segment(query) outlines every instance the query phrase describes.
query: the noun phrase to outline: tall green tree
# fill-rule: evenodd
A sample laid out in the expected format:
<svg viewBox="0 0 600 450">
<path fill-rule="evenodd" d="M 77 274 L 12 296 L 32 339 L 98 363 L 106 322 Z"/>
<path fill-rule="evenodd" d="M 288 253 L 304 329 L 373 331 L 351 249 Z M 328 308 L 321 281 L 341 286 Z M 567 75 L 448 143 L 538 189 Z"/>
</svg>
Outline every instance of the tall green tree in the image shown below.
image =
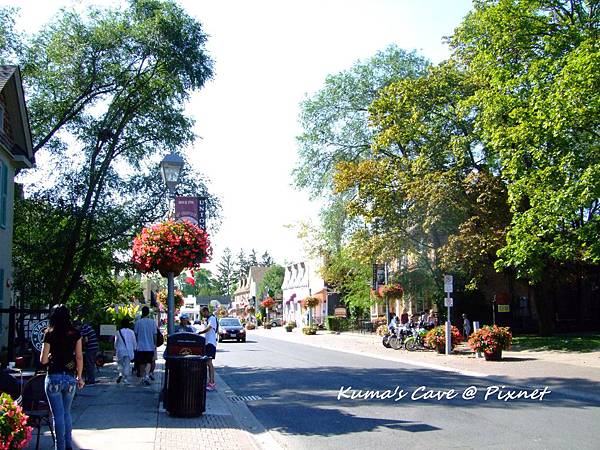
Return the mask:
<svg viewBox="0 0 600 450">
<path fill-rule="evenodd" d="M 200 89 L 212 74 L 212 63 L 204 48 L 206 37 L 199 23 L 170 0 L 131 0 L 123 10 L 92 9 L 84 16 L 63 10 L 51 23 L 30 39 L 20 58 L 26 85 L 35 152 L 44 151 L 59 163 L 46 184 L 26 187 L 28 195 L 69 211 L 62 224 L 64 232 L 61 250 L 54 262 L 55 272 L 48 291 L 51 303 L 65 302 L 77 288 L 81 276 L 89 269 L 94 253 L 111 245 L 126 249 L 117 242 L 131 237 L 136 229 L 163 216 L 166 211 L 165 188 L 159 181 L 158 162 L 165 152 L 193 144 L 192 120 L 182 112 L 192 90 Z M 208 196 L 211 215 L 217 215 L 218 203 L 208 192 L 202 177 L 187 168 L 179 193 Z"/>
<path fill-rule="evenodd" d="M 244 278 L 248 277 L 248 271 L 250 266 L 249 261 L 243 249 L 241 249 L 237 257 L 236 266 L 237 282 L 240 282 Z"/>
<path fill-rule="evenodd" d="M 257 290 L 257 296 L 260 300 L 264 294 L 265 294 L 274 298 L 282 298 L 282 287 L 285 271 L 284 267 L 277 265 L 271 265 L 266 271 L 262 280 L 258 283 Z"/>
<path fill-rule="evenodd" d="M 369 126 L 368 107 L 377 96 L 380 90 L 392 82 L 400 79 L 417 77 L 423 73 L 429 63 L 414 52 L 407 52 L 393 45 L 364 61 L 359 61 L 348 70 L 327 77 L 322 89 L 306 99 L 300 105 L 300 124 L 303 130 L 302 134 L 297 137 L 298 147 L 298 163 L 294 171 L 296 185 L 300 188 L 307 189 L 315 196 L 319 196 L 331 189 L 335 165 L 341 161 L 355 161 L 369 155 L 373 133 Z"/>
<path fill-rule="evenodd" d="M 600 159 L 598 155 L 600 130 L 600 9 L 596 0 L 500 0 L 496 1 L 479 1 L 452 38 L 452 45 L 457 59 L 478 83 L 478 89 L 471 102 L 478 112 L 476 127 L 481 130 L 488 144 L 499 156 L 507 186 L 512 218 L 505 245 L 499 253 L 498 268 L 510 268 L 533 285 L 542 332 L 551 333 L 554 321 L 553 301 L 550 294 L 569 277 L 580 279 L 597 270 L 600 259 Z"/>
<path fill-rule="evenodd" d="M 274 262 L 268 251 L 265 251 L 262 255 L 261 257 L 260 266 L 267 267 L 269 267 L 274 264 Z"/>
<path fill-rule="evenodd" d="M 237 279 L 236 275 L 235 266 L 230 248 L 225 248 L 220 261 L 217 266 L 216 285 L 220 295 L 232 295 L 235 289 Z"/>
<path fill-rule="evenodd" d="M 248 257 L 248 265 L 249 267 L 258 266 L 257 254 L 255 249 L 253 248 L 250 253 Z"/>
</svg>

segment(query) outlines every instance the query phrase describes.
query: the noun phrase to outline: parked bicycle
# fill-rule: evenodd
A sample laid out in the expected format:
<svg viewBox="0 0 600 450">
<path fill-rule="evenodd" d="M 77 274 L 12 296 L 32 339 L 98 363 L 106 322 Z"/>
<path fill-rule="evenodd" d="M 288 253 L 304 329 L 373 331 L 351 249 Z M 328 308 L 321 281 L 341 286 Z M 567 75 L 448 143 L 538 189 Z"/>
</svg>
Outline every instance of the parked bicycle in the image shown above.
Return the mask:
<svg viewBox="0 0 600 450">
<path fill-rule="evenodd" d="M 405 342 L 405 347 L 407 351 L 423 350 L 427 349 L 424 339 L 428 331 L 426 328 L 421 325 L 419 325 L 412 329 L 412 336 L 408 337 Z"/>
</svg>

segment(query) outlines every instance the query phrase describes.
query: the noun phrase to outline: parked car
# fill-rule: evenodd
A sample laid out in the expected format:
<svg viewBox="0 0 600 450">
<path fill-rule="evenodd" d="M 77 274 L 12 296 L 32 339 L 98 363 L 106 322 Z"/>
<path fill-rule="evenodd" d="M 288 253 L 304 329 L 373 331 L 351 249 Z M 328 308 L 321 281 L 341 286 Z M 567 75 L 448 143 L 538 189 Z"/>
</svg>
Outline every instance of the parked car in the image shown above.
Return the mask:
<svg viewBox="0 0 600 450">
<path fill-rule="evenodd" d="M 271 318 L 273 319 L 269 319 L 272 327 L 282 326 L 283 324 L 283 322 L 281 318 Z"/>
<path fill-rule="evenodd" d="M 234 317 L 225 317 L 220 319 L 219 318 L 218 337 L 218 341 L 221 342 L 228 339 L 244 342 L 246 341 L 246 331 L 244 327 L 241 323 L 239 319 Z"/>
</svg>

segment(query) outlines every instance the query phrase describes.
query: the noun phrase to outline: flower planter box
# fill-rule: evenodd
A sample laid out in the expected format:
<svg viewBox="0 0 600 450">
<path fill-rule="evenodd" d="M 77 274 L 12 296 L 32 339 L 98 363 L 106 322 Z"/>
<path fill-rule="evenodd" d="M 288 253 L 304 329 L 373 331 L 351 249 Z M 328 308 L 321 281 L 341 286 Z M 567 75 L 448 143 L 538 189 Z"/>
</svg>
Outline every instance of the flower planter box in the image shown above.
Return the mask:
<svg viewBox="0 0 600 450">
<path fill-rule="evenodd" d="M 495 352 L 491 353 L 484 353 L 485 360 L 488 361 L 500 361 L 502 358 L 502 350 L 500 349 Z"/>
<path fill-rule="evenodd" d="M 271 329 L 271 325 L 269 324 L 265 324 L 264 327 L 264 329 Z"/>
<path fill-rule="evenodd" d="M 288 332 L 292 332 L 293 328 L 294 327 L 286 327 L 286 331 Z"/>
</svg>

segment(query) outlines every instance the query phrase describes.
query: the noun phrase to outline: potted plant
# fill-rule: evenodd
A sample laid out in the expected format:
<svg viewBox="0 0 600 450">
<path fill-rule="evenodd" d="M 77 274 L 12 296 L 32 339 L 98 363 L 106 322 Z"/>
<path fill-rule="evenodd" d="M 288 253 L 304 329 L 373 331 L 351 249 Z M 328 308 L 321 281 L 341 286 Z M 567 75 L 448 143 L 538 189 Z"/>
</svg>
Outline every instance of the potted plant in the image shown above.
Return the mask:
<svg viewBox="0 0 600 450">
<path fill-rule="evenodd" d="M 143 228 L 140 234 L 135 237 L 133 244 L 133 253 L 132 260 L 137 269 L 143 272 L 151 272 L 158 271 L 165 277 L 171 272 L 176 276 L 180 274 L 183 269 L 196 267 L 201 263 L 208 262 L 212 253 L 208 234 L 203 230 L 187 220 L 176 221 L 170 220 Z"/>
<path fill-rule="evenodd" d="M 288 332 L 292 332 L 292 331 L 294 327 L 291 323 L 287 323 L 285 326 L 286 331 Z"/>
<path fill-rule="evenodd" d="M 445 353 L 446 338 L 445 333 L 445 325 L 441 325 L 434 328 L 427 332 L 425 336 L 425 344 L 429 347 L 438 351 L 438 353 Z M 457 345 L 462 342 L 462 337 L 460 332 L 457 327 L 453 326 L 451 328 L 451 345 L 452 349 Z"/>
<path fill-rule="evenodd" d="M 303 327 L 302 330 L 303 334 L 308 335 L 316 335 L 318 328 L 316 325 L 310 325 L 312 326 Z"/>
<path fill-rule="evenodd" d="M 468 340 L 468 343 L 472 350 L 476 352 L 482 352 L 488 361 L 499 361 L 502 357 L 502 350 L 506 350 L 509 349 L 512 342 L 512 335 L 508 327 L 500 327 L 496 325 L 490 326 L 485 325 L 480 329 L 471 334 Z"/>
<path fill-rule="evenodd" d="M 9 394 L 3 393 L 0 396 L 0 449 L 20 449 L 25 448 L 31 439 L 32 435 L 32 427 L 27 425 L 28 420 L 28 416 L 24 414 L 22 407 L 17 404 Z"/>
</svg>

